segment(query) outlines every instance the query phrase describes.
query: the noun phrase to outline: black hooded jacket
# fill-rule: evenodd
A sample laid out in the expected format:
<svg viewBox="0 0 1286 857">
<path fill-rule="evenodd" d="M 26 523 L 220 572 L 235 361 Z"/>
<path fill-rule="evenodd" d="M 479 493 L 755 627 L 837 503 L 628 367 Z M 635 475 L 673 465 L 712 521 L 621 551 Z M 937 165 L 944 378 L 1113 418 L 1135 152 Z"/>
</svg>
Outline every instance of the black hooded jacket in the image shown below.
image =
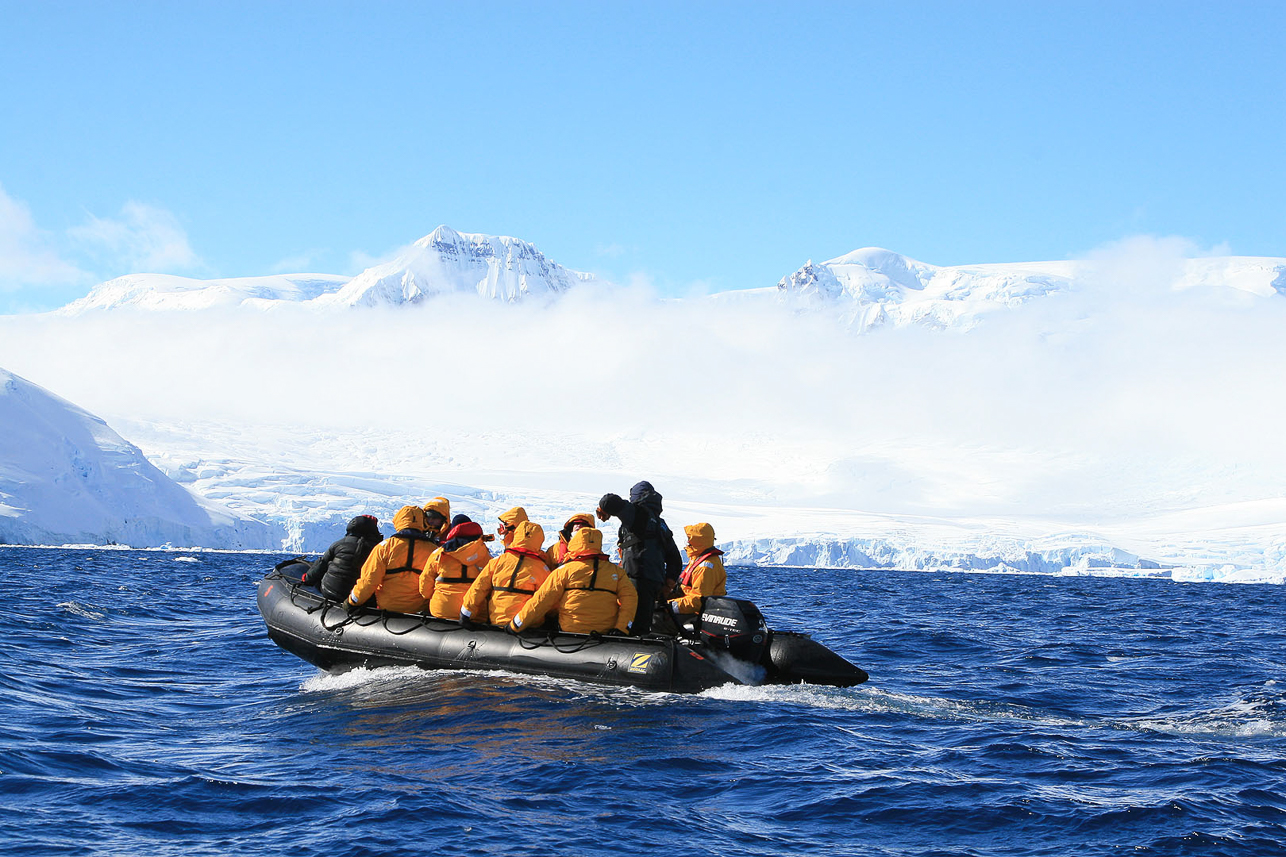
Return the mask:
<svg viewBox="0 0 1286 857">
<path fill-rule="evenodd" d="M 368 515 L 354 517 L 347 525 L 346 536 L 333 543 L 321 557 L 313 562 L 303 579 L 305 584 L 316 587 L 327 597 L 336 601 L 342 601 L 347 598 L 360 575 L 362 566 L 375 546 L 383 540 L 376 518 Z"/>
<path fill-rule="evenodd" d="M 662 498 L 649 482 L 642 481 L 632 487 L 629 501 L 609 492 L 600 499 L 599 508 L 608 515 L 619 518 L 621 522 L 618 533 L 618 542 L 624 567 L 628 576 L 658 585 L 667 580 L 676 581 L 682 573 L 683 560 L 669 527 L 661 517 Z"/>
</svg>

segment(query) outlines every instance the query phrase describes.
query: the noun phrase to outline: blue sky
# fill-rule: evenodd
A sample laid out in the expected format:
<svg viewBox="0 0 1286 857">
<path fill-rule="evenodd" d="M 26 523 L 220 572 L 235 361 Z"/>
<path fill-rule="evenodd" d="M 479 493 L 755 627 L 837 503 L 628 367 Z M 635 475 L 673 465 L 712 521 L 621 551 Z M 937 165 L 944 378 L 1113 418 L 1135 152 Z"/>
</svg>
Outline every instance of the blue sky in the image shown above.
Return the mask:
<svg viewBox="0 0 1286 857">
<path fill-rule="evenodd" d="M 207 277 L 299 270 L 349 273 L 446 223 L 461 231 L 512 235 L 531 241 L 560 263 L 622 281 L 641 274 L 667 293 L 766 286 L 803 264 L 874 244 L 941 265 L 1069 258 L 1133 234 L 1174 235 L 1221 253 L 1286 256 L 1286 64 L 1281 47 L 1286 3 L 1136 3 L 790 3 L 70 3 L 0 2 L 0 313 L 48 309 L 81 295 L 96 281 L 145 269 Z"/>
</svg>

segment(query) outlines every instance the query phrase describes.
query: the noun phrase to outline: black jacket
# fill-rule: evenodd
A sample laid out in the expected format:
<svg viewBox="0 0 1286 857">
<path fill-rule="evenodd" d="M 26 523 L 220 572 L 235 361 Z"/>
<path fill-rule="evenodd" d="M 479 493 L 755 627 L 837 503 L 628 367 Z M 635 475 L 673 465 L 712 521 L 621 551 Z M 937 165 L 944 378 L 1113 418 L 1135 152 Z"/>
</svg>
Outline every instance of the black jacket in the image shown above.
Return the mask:
<svg viewBox="0 0 1286 857">
<path fill-rule="evenodd" d="M 629 577 L 659 585 L 665 580 L 676 581 L 682 573 L 683 560 L 669 527 L 661 517 L 662 498 L 647 481 L 637 483 L 631 490 L 629 501 L 610 493 L 603 496 L 598 507 L 610 516 L 618 517 L 621 522 L 618 533 L 618 542 L 624 567 Z"/>
<path fill-rule="evenodd" d="M 372 516 L 363 515 L 353 519 L 347 524 L 346 536 L 332 544 L 323 555 L 312 564 L 303 579 L 305 584 L 319 588 L 322 593 L 332 600 L 341 601 L 347 598 L 360 575 L 362 566 L 371 552 L 383 539 L 378 527 L 378 521 Z"/>
</svg>

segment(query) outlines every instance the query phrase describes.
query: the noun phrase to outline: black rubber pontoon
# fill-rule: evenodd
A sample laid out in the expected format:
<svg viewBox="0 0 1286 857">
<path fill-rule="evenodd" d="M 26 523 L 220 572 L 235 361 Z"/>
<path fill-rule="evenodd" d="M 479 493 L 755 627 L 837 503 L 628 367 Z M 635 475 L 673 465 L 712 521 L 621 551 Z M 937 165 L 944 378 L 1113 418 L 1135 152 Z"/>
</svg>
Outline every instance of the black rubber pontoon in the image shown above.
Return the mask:
<svg viewBox="0 0 1286 857">
<path fill-rule="evenodd" d="M 568 678 L 610 685 L 629 685 L 651 690 L 679 692 L 697 692 L 729 683 L 782 684 L 803 682 L 844 687 L 867 681 L 867 673 L 802 633 L 768 631 L 758 665 L 732 659 L 729 653 L 705 642 L 655 635 L 640 638 L 533 631 L 517 635 L 487 625 L 468 629 L 453 621 L 426 616 L 365 609 L 351 613 L 282 570 L 300 570 L 285 562 L 259 582 L 257 601 L 271 639 L 284 649 L 325 670 L 336 671 L 362 666 L 414 665 L 429 669 L 503 670 Z"/>
</svg>

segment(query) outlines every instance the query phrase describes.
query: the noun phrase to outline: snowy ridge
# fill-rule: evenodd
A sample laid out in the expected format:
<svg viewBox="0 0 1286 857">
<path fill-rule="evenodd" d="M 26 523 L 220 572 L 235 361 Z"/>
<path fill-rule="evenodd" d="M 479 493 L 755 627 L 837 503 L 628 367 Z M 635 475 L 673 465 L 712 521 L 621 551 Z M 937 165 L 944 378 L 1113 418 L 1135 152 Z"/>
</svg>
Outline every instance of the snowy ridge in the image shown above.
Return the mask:
<svg viewBox="0 0 1286 857">
<path fill-rule="evenodd" d="M 260 548 L 273 546 L 268 525 L 234 515 L 210 501 L 196 497 L 170 480 L 144 457 L 140 450 L 120 437 L 99 418 L 13 374 L 0 370 L 0 499 L 0 544 L 116 543 L 142 547 L 163 545 Z"/>
<path fill-rule="evenodd" d="M 550 260 L 533 245 L 515 238 L 457 232 L 444 225 L 418 241 L 392 261 L 367 269 L 335 294 L 318 302 L 357 306 L 414 304 L 436 295 L 473 292 L 484 298 L 511 302 L 530 297 L 550 297 L 563 293 L 579 283 L 593 281 L 592 275 L 572 271 Z"/>
<path fill-rule="evenodd" d="M 1020 306 L 1041 297 L 1073 291 L 1077 281 L 1094 282 L 1105 277 L 1108 264 L 1099 260 L 992 264 L 946 267 L 933 266 L 880 248 L 864 248 L 822 263 L 809 262 L 777 283 L 777 295 L 790 306 L 803 309 L 840 309 L 845 323 L 856 332 L 916 324 L 938 329 L 974 327 L 987 314 Z M 1167 287 L 1177 291 L 1200 288 L 1226 288 L 1265 297 L 1286 293 L 1286 259 L 1270 257 L 1212 257 L 1178 260 Z"/>
<path fill-rule="evenodd" d="M 202 280 L 163 274 L 130 274 L 96 285 L 87 296 L 75 301 L 58 311 L 62 314 L 75 315 L 94 310 L 109 310 L 127 307 L 152 311 L 190 311 L 242 306 L 262 308 L 281 302 L 305 302 L 335 291 L 347 283 L 349 278 L 323 274 L 294 274 L 241 278 Z"/>
<path fill-rule="evenodd" d="M 890 325 L 920 324 L 935 328 L 970 327 L 985 313 L 1022 304 L 1034 298 L 1071 289 L 1074 263 L 1034 263 L 936 267 L 881 248 L 864 248 L 819 264 L 809 260 L 802 268 L 778 281 L 778 294 L 793 305 L 805 307 L 842 306 L 847 323 L 859 332 Z"/>
</svg>

